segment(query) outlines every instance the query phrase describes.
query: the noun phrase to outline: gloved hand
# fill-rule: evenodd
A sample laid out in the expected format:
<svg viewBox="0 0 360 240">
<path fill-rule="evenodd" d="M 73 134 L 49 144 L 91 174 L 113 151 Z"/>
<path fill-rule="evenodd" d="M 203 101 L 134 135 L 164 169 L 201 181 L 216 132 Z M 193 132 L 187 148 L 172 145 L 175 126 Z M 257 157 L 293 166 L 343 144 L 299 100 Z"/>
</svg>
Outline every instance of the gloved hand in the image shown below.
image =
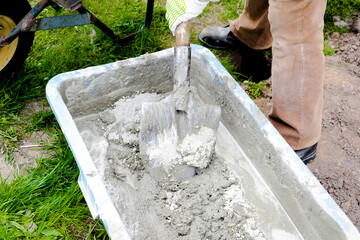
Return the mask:
<svg viewBox="0 0 360 240">
<path fill-rule="evenodd" d="M 185 22 L 189 20 L 198 16 L 203 10 L 210 1 L 215 2 L 220 1 L 218 0 L 167 0 L 166 7 L 166 18 L 169 22 L 169 27 L 173 34 L 174 36 L 175 34 L 175 30 L 178 25 L 182 22 Z"/>
</svg>

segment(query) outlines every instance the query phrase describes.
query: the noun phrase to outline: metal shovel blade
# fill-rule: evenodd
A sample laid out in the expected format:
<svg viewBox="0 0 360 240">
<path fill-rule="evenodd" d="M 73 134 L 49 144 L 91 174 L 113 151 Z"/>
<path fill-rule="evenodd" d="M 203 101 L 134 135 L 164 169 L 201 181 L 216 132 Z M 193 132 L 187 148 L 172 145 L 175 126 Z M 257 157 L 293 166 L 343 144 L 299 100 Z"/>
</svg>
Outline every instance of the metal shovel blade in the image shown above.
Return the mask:
<svg viewBox="0 0 360 240">
<path fill-rule="evenodd" d="M 212 129 L 217 130 L 219 126 L 221 115 L 221 110 L 220 106 L 213 105 L 202 103 L 195 102 L 195 104 L 192 100 L 189 104 L 189 107 L 187 112 L 187 116 L 189 124 L 189 127 L 187 131 L 189 133 L 194 132 L 200 127 L 204 126 Z"/>
<path fill-rule="evenodd" d="M 206 127 L 214 130 L 215 133 L 218 128 L 221 115 L 221 108 L 218 106 L 194 102 L 191 96 L 187 111 L 177 111 L 175 102 L 170 97 L 159 102 L 145 103 L 142 106 L 142 116 L 140 124 L 140 154 L 142 158 L 148 160 L 148 169 L 151 176 L 160 181 L 182 181 L 192 177 L 196 174 L 196 168 L 182 163 L 183 156 L 178 152 L 178 147 L 181 143 L 183 139 L 192 135 L 197 135 L 200 129 Z M 197 138 L 197 144 L 204 145 L 208 144 L 206 138 Z"/>
<path fill-rule="evenodd" d="M 176 115 L 175 104 L 171 102 L 148 102 L 142 104 L 142 115 L 140 125 L 140 140 L 139 144 L 141 153 L 146 154 L 148 148 L 157 146 L 159 141 L 167 138 L 175 144 L 177 141 L 176 119 Z"/>
<path fill-rule="evenodd" d="M 195 168 L 182 164 L 177 164 L 176 159 L 180 155 L 175 151 L 179 140 L 176 119 L 176 111 L 174 102 L 163 101 L 163 102 L 144 103 L 142 106 L 142 116 L 140 124 L 140 153 L 143 158 L 148 158 L 148 169 L 151 176 L 160 181 L 182 181 L 188 179 L 196 174 Z"/>
</svg>

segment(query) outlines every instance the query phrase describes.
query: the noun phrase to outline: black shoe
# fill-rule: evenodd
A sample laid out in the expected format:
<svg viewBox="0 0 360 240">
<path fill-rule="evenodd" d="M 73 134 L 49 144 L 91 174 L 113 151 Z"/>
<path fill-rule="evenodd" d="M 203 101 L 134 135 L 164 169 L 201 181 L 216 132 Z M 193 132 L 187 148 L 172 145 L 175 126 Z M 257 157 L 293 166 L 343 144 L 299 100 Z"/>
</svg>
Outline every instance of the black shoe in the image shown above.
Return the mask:
<svg viewBox="0 0 360 240">
<path fill-rule="evenodd" d="M 249 47 L 238 39 L 235 36 L 230 30 L 229 26 L 224 27 L 208 27 L 202 30 L 202 31 L 199 35 L 199 40 L 207 47 L 222 50 L 226 50 L 233 49 L 230 54 L 230 62 L 236 66 L 236 71 L 242 74 L 246 78 L 251 78 L 251 81 L 257 83 L 262 80 L 268 79 L 271 75 L 271 59 L 267 57 L 265 53 L 269 49 L 263 50 L 256 50 Z"/>
<path fill-rule="evenodd" d="M 311 162 L 315 159 L 317 152 L 317 143 L 309 147 L 299 150 L 295 150 L 295 152 L 304 163 L 305 164 L 307 164 Z"/>
<path fill-rule="evenodd" d="M 198 37 L 200 41 L 204 44 L 204 46 L 215 49 L 224 50 L 234 49 L 240 46 L 241 46 L 245 45 L 238 39 L 235 36 L 230 30 L 230 26 L 222 27 L 218 27 L 220 26 L 216 27 L 208 27 L 202 30 Z"/>
</svg>

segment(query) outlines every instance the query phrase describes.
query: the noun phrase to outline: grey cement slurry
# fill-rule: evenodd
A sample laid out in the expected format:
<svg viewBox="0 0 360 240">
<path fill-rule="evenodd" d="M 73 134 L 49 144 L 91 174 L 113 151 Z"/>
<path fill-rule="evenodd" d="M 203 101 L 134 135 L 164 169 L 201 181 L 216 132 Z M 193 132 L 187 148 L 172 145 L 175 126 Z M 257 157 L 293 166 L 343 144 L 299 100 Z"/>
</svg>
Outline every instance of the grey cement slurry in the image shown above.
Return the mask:
<svg viewBox="0 0 360 240">
<path fill-rule="evenodd" d="M 141 115 L 141 107 L 143 102 L 159 101 L 164 95 L 145 93 L 122 98 L 110 107 L 99 113 L 85 116 L 74 119 L 82 137 L 114 203 L 132 239 L 269 239 L 268 235 L 258 225 L 264 226 L 262 216 L 257 216 L 258 210 L 252 202 L 248 201 L 242 185 L 245 181 L 232 172 L 231 167 L 234 162 L 244 162 L 244 154 L 225 126 L 221 122 L 217 134 L 217 141 L 215 153 L 205 168 L 199 169 L 197 175 L 185 181 L 179 182 L 157 181 L 149 175 L 146 162 L 142 160 L 139 154 L 139 147 L 138 138 Z M 272 237 L 277 236 L 283 239 L 302 239 L 279 229 L 270 230 Z M 251 167 L 243 168 L 244 176 L 252 176 Z M 260 192 L 264 191 L 259 183 L 256 190 Z M 274 201 L 270 196 L 264 195 L 270 201 Z M 274 214 L 272 209 L 267 214 Z"/>
</svg>

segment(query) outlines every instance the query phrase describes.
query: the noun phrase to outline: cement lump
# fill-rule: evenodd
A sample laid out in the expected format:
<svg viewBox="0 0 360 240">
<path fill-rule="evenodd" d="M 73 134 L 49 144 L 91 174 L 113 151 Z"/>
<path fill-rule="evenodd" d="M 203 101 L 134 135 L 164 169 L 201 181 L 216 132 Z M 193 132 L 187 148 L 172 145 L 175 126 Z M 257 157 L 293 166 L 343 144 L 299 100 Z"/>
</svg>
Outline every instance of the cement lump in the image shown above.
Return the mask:
<svg viewBox="0 0 360 240">
<path fill-rule="evenodd" d="M 212 155 L 214 154 L 216 139 L 215 131 L 213 129 L 206 127 L 201 127 L 199 131 L 196 133 L 186 135 L 182 141 L 175 141 L 177 142 L 170 141 L 165 137 L 160 141 L 159 141 L 157 146 L 151 147 L 147 149 L 147 153 L 150 162 L 154 162 L 161 158 L 162 164 L 166 165 L 170 168 L 174 164 L 185 164 L 194 167 L 202 169 L 207 167 L 211 160 Z"/>
<path fill-rule="evenodd" d="M 196 133 L 185 136 L 185 137 L 179 145 L 177 150 L 180 154 L 182 158 L 182 163 L 201 169 L 205 168 L 209 165 L 211 158 L 215 151 L 216 137 L 214 129 L 206 127 L 201 127 L 199 131 Z"/>
</svg>

